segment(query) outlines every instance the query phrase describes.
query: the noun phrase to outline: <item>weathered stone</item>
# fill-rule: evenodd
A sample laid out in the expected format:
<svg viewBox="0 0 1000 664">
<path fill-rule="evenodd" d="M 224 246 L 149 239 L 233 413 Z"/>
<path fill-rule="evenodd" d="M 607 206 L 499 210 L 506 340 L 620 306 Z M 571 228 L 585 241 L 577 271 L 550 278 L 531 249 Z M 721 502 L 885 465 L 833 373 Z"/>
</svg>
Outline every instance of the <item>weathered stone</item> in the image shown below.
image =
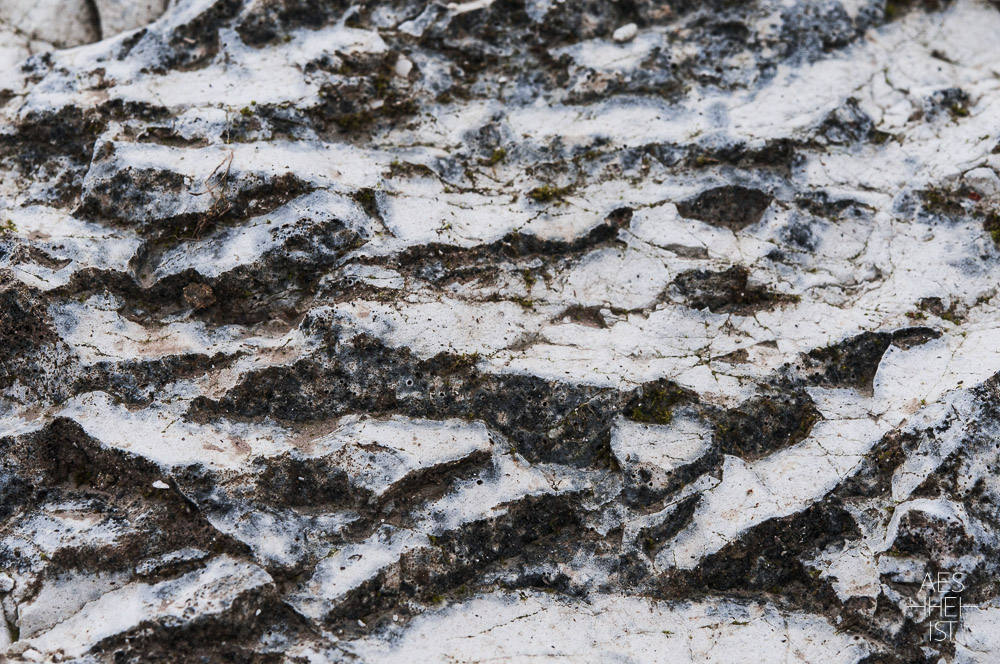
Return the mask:
<svg viewBox="0 0 1000 664">
<path fill-rule="evenodd" d="M 673 2 L 194 0 L 0 2 L 0 616 L 0 660 L 105 662 L 466 661 L 535 659 L 665 661 L 934 662 L 974 663 L 997 655 L 1000 587 L 1000 447 L 1000 137 L 997 133 L 1000 14 L 992 2 L 807 1 Z M 944 599 L 968 606 L 951 639 L 934 640 L 934 619 L 911 607 Z M 925 574 L 961 579 L 961 586 L 926 586 Z"/>
</svg>

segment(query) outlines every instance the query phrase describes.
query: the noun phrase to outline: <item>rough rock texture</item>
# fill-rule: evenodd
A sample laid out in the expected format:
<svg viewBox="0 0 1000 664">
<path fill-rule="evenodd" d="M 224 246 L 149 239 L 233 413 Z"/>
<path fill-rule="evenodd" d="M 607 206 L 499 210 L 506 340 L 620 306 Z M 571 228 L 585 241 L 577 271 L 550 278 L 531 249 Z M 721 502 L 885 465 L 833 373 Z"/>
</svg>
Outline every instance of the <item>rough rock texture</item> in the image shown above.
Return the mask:
<svg viewBox="0 0 1000 664">
<path fill-rule="evenodd" d="M 418 0 L 177 0 L 152 24 L 108 38 L 156 16 L 155 4 L 83 3 L 89 23 L 66 8 L 63 43 L 99 42 L 55 52 L 25 30 L 0 48 L 0 598 L 0 656 L 15 661 L 148 662 L 618 661 L 641 662 L 991 662 L 1000 657 L 1000 332 L 1000 13 L 994 3 L 861 0 L 713 2 L 482 0 L 448 4 Z M 967 608 L 953 638 L 935 641 L 916 603 L 959 595 Z M 930 592 L 924 577 L 962 572 L 963 587 Z"/>
<path fill-rule="evenodd" d="M 41 54 L 55 47 L 65 48 L 89 43 L 127 31 L 142 27 L 162 15 L 167 7 L 168 0 L 0 0 L 0 68 L 13 67 L 22 59 L 32 54 Z"/>
</svg>

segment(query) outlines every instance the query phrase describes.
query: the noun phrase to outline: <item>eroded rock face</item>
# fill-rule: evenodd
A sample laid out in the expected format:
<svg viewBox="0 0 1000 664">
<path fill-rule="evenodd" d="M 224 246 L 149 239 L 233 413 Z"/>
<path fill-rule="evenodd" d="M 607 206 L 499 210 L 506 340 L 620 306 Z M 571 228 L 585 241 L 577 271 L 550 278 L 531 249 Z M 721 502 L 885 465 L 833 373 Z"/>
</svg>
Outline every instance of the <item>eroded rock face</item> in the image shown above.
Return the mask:
<svg viewBox="0 0 1000 664">
<path fill-rule="evenodd" d="M 1000 132 L 1000 12 L 989 2 L 662 2 L 185 0 L 165 3 L 87 3 L 0 3 L 7 39 L 0 47 L 0 433 L 0 655 L 15 661 L 481 661 L 559 657 L 577 661 L 768 661 L 776 651 L 799 662 L 976 662 L 997 654 L 1000 405 Z M 958 596 L 968 608 L 945 640 L 915 604 Z M 928 587 L 940 572 L 962 583 Z"/>
<path fill-rule="evenodd" d="M 13 65 L 17 60 L 33 53 L 53 48 L 65 48 L 87 44 L 128 31 L 143 27 L 164 13 L 169 0 L 0 0 L 0 37 L 3 41 L 0 51 L 0 61 L 5 66 Z"/>
</svg>

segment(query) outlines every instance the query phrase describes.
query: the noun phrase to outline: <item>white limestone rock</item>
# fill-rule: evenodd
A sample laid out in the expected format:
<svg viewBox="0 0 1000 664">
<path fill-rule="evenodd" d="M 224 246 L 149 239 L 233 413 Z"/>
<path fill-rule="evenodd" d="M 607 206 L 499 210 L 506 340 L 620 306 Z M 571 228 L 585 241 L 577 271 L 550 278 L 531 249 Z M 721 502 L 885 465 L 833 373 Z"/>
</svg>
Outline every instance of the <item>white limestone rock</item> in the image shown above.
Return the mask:
<svg viewBox="0 0 1000 664">
<path fill-rule="evenodd" d="M 576 2 L 424 2 L 303 3 L 291 0 L 0 3 L 0 611 L 0 657 L 13 661 L 417 661 L 566 658 L 576 661 L 767 661 L 977 661 L 992 654 L 1000 539 L 996 441 L 1000 435 L 1000 133 L 1000 13 L 993 2 L 755 1 L 742 3 Z M 921 585 L 928 572 L 965 575 L 968 612 L 948 643 L 933 640 L 933 621 L 911 605 L 952 591 Z"/>
</svg>

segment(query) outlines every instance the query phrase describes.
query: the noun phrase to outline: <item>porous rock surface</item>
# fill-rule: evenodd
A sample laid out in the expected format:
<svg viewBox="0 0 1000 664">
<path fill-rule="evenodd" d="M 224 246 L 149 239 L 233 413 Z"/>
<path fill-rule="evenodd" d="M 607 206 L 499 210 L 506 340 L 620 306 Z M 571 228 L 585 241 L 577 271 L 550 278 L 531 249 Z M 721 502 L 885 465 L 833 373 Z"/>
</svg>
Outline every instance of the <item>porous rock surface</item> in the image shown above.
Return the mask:
<svg viewBox="0 0 1000 664">
<path fill-rule="evenodd" d="M 12 661 L 157 662 L 625 661 L 630 662 L 990 662 L 1000 654 L 1000 298 L 1000 10 L 985 0 L 704 1 L 476 0 L 450 4 L 420 0 L 176 0 L 151 24 L 112 37 L 65 9 L 65 31 L 90 26 L 76 48 L 52 50 L 23 29 L 4 44 L 0 96 L 0 654 Z M 963 620 L 953 639 L 930 640 L 927 617 L 907 607 L 932 595 L 921 580 L 936 572 L 965 573 Z M 79 3 L 100 17 L 113 2 Z"/>
</svg>

